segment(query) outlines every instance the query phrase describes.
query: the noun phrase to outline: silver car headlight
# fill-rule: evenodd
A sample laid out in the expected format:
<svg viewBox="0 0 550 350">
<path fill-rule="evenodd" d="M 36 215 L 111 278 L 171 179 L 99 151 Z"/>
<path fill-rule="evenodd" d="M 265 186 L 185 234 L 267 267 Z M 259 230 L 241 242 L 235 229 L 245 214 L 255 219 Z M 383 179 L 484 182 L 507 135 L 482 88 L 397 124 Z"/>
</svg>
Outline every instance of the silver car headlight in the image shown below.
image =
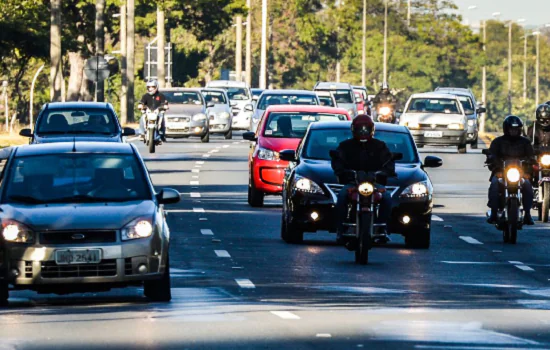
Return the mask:
<svg viewBox="0 0 550 350">
<path fill-rule="evenodd" d="M 312 194 L 324 194 L 324 193 L 320 186 L 314 182 L 307 178 L 297 175 L 295 176 L 293 188 L 298 191 L 301 192 Z"/>
<path fill-rule="evenodd" d="M 142 218 L 139 218 L 134 220 L 128 224 L 121 230 L 122 236 L 123 241 L 135 239 L 146 238 L 151 236 L 153 232 L 153 226 L 151 220 Z"/>
<path fill-rule="evenodd" d="M 259 159 L 264 160 L 269 160 L 278 161 L 279 159 L 279 153 L 275 151 L 260 147 L 258 150 L 257 155 Z"/>
<path fill-rule="evenodd" d="M 476 122 L 475 120 L 468 120 L 468 126 L 473 126 L 477 123 Z"/>
<path fill-rule="evenodd" d="M 15 243 L 34 243 L 34 233 L 30 228 L 23 224 L 19 222 L 12 220 L 8 220 L 2 223 L 2 235 L 5 241 Z"/>
<path fill-rule="evenodd" d="M 432 194 L 433 192 L 433 188 L 431 184 L 428 180 L 416 183 L 409 186 L 401 193 L 401 197 L 416 198 L 420 197 L 424 197 Z"/>
<path fill-rule="evenodd" d="M 193 116 L 193 121 L 202 121 L 207 119 L 206 115 L 204 113 L 200 113 Z"/>
<path fill-rule="evenodd" d="M 229 119 L 230 115 L 228 112 L 223 112 L 219 114 L 219 118 L 224 119 Z"/>
</svg>

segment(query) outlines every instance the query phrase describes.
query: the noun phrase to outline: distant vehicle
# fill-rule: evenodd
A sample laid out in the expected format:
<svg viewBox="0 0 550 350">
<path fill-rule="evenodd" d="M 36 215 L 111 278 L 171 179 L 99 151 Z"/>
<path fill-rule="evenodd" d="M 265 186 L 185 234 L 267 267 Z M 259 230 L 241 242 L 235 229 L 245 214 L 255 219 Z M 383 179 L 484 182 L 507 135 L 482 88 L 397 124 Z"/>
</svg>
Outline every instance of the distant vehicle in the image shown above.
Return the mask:
<svg viewBox="0 0 550 350">
<path fill-rule="evenodd" d="M 201 93 L 201 88 L 165 88 L 159 90 L 165 95 L 169 105 L 169 110 L 165 113 L 166 129 L 166 138 L 177 138 L 200 137 L 203 143 L 209 142 L 209 122 L 206 113 L 206 103 Z"/>
<path fill-rule="evenodd" d="M 175 190 L 166 188 L 156 192 L 136 146 L 128 143 L 98 142 L 65 142 L 14 147 L 8 156 L 0 189 L 2 231 L 0 269 L 0 302 L 7 303 L 10 284 L 16 289 L 26 289 L 44 293 L 62 294 L 84 292 L 95 292 L 129 286 L 143 286 L 144 295 L 154 301 L 170 301 L 171 295 L 169 245 L 170 233 L 165 216 L 164 205 L 178 203 L 181 195 Z"/>
<path fill-rule="evenodd" d="M 286 149 L 296 149 L 310 124 L 319 121 L 345 121 L 352 120 L 345 109 L 328 107 L 296 105 L 285 105 L 281 106 L 272 106 L 267 109 L 260 123 L 256 132 L 248 132 L 243 134 L 244 139 L 255 142 L 249 154 L 249 179 L 248 202 L 252 207 L 259 207 L 263 206 L 265 195 L 277 195 L 281 193 L 285 169 L 288 165 L 287 161 L 280 160 L 279 151 Z"/>
<path fill-rule="evenodd" d="M 252 97 L 253 101 L 257 101 L 262 93 L 266 90 L 265 89 L 253 88 L 251 89 Z"/>
<path fill-rule="evenodd" d="M 318 91 L 314 92 L 316 93 L 319 99 L 320 103 L 321 106 L 330 107 L 337 107 L 336 101 L 332 93 L 328 91 Z"/>
<path fill-rule="evenodd" d="M 221 89 L 215 89 L 201 89 L 202 93 L 207 105 L 207 114 L 209 121 L 209 130 L 211 134 L 223 134 L 226 139 L 232 139 L 232 121 L 233 117 L 232 112 L 232 106 L 237 104 L 234 102 L 230 102 L 229 98 L 225 90 Z"/>
<path fill-rule="evenodd" d="M 363 97 L 362 93 L 359 91 L 355 91 L 354 89 L 354 94 L 356 102 L 358 113 L 359 114 L 368 114 L 367 102 Z"/>
<path fill-rule="evenodd" d="M 304 90 L 265 90 L 260 97 L 254 109 L 253 116 L 251 122 L 250 131 L 255 132 L 261 118 L 268 106 L 277 105 L 320 105 L 320 102 L 315 92 Z M 245 109 L 250 107 L 246 106 Z"/>
<path fill-rule="evenodd" d="M 422 147 L 425 145 L 456 146 L 459 153 L 466 153 L 468 123 L 468 119 L 460 102 L 457 96 L 444 93 L 431 92 L 427 93 L 415 94 L 410 97 L 400 118 L 400 124 L 409 128 L 418 147 Z"/>
<path fill-rule="evenodd" d="M 252 110 L 245 110 L 245 106 L 249 105 L 253 106 L 252 94 L 249 87 L 245 82 L 241 82 L 225 80 L 220 80 L 218 81 L 211 81 L 206 84 L 206 88 L 217 88 L 224 89 L 227 93 L 230 101 L 236 103 L 232 107 L 233 118 L 232 123 L 232 130 L 249 130 L 252 116 Z"/>
<path fill-rule="evenodd" d="M 338 194 L 343 187 L 338 181 L 331 166 L 330 151 L 336 149 L 341 142 L 352 137 L 350 130 L 350 122 L 313 123 L 298 147 L 291 147 L 280 152 L 281 158 L 291 162 L 290 168 L 286 171 L 283 183 L 283 201 L 281 238 L 288 243 L 302 243 L 304 233 L 325 230 L 331 232 L 337 231 L 334 209 Z M 430 244 L 430 235 L 433 200 L 433 187 L 429 177 L 423 168 L 442 166 L 442 159 L 428 155 L 422 163 L 409 131 L 403 126 L 381 123 L 376 123 L 375 138 L 385 141 L 391 152 L 402 154 L 402 158 L 396 161 L 396 172 L 399 176 L 388 178 L 386 189 L 392 196 L 392 215 L 389 221 L 388 232 L 404 235 L 406 245 L 412 248 L 428 248 Z"/>
<path fill-rule="evenodd" d="M 475 97 L 472 91 L 468 89 L 456 88 L 436 88 L 435 92 L 456 95 L 461 103 L 468 118 L 468 128 L 467 135 L 468 143 L 470 143 L 472 149 L 477 149 L 478 145 L 479 124 L 480 114 L 486 112 L 486 110 L 480 103 L 476 101 Z"/>
<path fill-rule="evenodd" d="M 363 110 L 365 114 L 371 114 L 371 113 L 369 105 L 370 105 L 370 101 L 368 93 L 367 88 L 363 86 L 353 86 L 354 92 L 355 92 L 355 96 L 358 97 L 357 94 L 358 92 L 361 96 L 362 101 L 359 102 L 355 101 L 358 103 L 358 107 L 359 109 L 362 105 L 362 110 Z"/>
<path fill-rule="evenodd" d="M 325 82 L 317 82 L 313 90 L 316 91 L 328 91 L 332 92 L 336 100 L 337 107 L 341 108 L 345 108 L 348 112 L 352 119 L 358 115 L 358 111 L 355 97 L 352 86 L 347 83 Z"/>
<path fill-rule="evenodd" d="M 44 105 L 37 118 L 33 133 L 31 129 L 21 129 L 20 136 L 29 137 L 32 144 L 54 142 L 92 141 L 113 142 L 124 142 L 126 136 L 132 136 L 136 134 L 135 130 L 131 128 L 121 128 L 113 106 L 109 103 L 79 102 L 62 102 L 58 103 L 48 103 Z"/>
</svg>

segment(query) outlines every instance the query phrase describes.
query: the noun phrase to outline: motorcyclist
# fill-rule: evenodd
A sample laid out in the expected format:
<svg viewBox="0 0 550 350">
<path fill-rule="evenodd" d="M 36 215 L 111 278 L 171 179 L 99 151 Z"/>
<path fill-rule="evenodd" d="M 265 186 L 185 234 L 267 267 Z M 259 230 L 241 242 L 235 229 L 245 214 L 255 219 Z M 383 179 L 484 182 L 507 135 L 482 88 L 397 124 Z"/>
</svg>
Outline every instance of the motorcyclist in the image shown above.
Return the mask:
<svg viewBox="0 0 550 350">
<path fill-rule="evenodd" d="M 531 141 L 535 150 L 540 150 L 541 146 L 543 148 L 550 147 L 550 105 L 546 104 L 542 104 L 537 107 L 536 112 L 536 119 L 535 123 L 528 128 L 527 136 Z"/>
<path fill-rule="evenodd" d="M 498 210 L 499 210 L 502 186 L 499 182 L 497 173 L 503 173 L 503 161 L 511 159 L 524 160 L 531 163 L 534 159 L 534 151 L 530 141 L 525 137 L 521 136 L 523 128 L 523 122 L 518 116 L 510 115 L 505 118 L 503 125 L 504 135 L 493 140 L 490 146 L 490 155 L 487 160 L 487 162 L 492 173 L 490 178 L 491 184 L 489 190 L 489 201 L 488 205 L 491 209 L 491 214 L 487 221 L 492 224 L 498 223 Z M 533 203 L 533 188 L 529 179 L 525 178 L 521 187 L 523 202 L 523 208 L 525 212 L 524 220 L 524 224 L 529 225 L 534 224 L 530 211 Z M 532 166 L 524 166 L 525 175 L 531 175 Z"/>
<path fill-rule="evenodd" d="M 344 224 L 347 215 L 348 201 L 349 199 L 348 190 L 356 185 L 351 183 L 355 180 L 354 171 L 374 172 L 381 171 L 385 173 L 389 176 L 395 176 L 395 164 L 392 158 L 392 154 L 386 144 L 382 141 L 374 138 L 375 129 L 375 125 L 372 119 L 366 115 L 359 115 L 353 121 L 351 127 L 353 137 L 340 143 L 332 160 L 332 167 L 340 182 L 345 185 L 340 191 L 338 195 L 336 207 L 337 223 L 337 238 L 338 242 L 343 242 L 343 235 L 346 231 Z M 377 223 L 387 223 L 390 217 L 391 211 L 391 196 L 389 192 L 385 192 L 381 202 Z M 386 231 L 380 230 L 380 236 L 385 237 L 387 242 Z"/>
<path fill-rule="evenodd" d="M 158 108 L 163 107 L 161 108 L 167 109 L 168 105 L 168 102 L 166 98 L 163 94 L 159 92 L 159 85 L 157 80 L 149 80 L 146 85 L 147 93 L 143 95 L 138 105 L 138 109 L 140 109 L 143 113 L 148 107 L 151 111 L 155 111 Z M 161 118 L 161 122 L 159 130 L 159 135 L 162 141 L 166 142 L 165 135 L 165 122 L 164 118 Z M 145 136 L 145 114 L 143 114 L 140 120 L 140 134 Z"/>
<path fill-rule="evenodd" d="M 378 114 L 379 108 L 385 106 L 390 107 L 392 111 L 392 115 L 396 114 L 395 113 L 395 109 L 397 102 L 396 97 L 391 93 L 389 85 L 387 82 L 384 82 L 381 87 L 381 89 L 373 99 L 374 111 Z"/>
</svg>

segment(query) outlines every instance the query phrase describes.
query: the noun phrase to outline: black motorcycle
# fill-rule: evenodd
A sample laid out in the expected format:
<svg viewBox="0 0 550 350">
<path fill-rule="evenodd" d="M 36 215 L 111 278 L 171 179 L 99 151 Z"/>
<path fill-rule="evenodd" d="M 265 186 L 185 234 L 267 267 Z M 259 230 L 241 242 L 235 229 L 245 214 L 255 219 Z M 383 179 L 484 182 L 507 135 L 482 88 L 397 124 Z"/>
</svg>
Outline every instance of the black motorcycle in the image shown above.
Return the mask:
<svg viewBox="0 0 550 350">
<path fill-rule="evenodd" d="M 538 162 L 537 168 L 538 172 L 538 187 L 534 188 L 535 200 L 534 206 L 538 211 L 538 216 L 540 221 L 544 222 L 548 222 L 549 218 L 550 204 L 550 150 L 546 149 L 545 151 L 540 151 L 537 158 Z"/>
</svg>

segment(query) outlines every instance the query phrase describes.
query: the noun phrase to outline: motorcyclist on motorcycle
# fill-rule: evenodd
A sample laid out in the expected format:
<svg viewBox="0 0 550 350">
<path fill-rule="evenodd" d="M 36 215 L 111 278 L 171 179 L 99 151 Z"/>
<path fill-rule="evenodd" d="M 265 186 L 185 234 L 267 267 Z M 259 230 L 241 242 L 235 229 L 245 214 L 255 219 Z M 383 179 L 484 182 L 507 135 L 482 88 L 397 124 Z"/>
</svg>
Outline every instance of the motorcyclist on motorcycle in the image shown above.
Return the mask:
<svg viewBox="0 0 550 350">
<path fill-rule="evenodd" d="M 149 110 L 154 111 L 158 108 L 162 107 L 166 109 L 168 105 L 168 102 L 166 98 L 163 94 L 159 92 L 159 85 L 157 80 L 149 80 L 146 85 L 147 89 L 147 93 L 143 95 L 138 105 L 138 109 L 139 109 L 143 112 L 148 108 Z M 162 141 L 166 143 L 165 134 L 165 122 L 164 118 L 161 118 L 161 122 L 159 130 L 159 135 Z M 140 120 L 140 126 L 139 130 L 141 135 L 145 135 L 145 114 L 143 114 Z"/>
<path fill-rule="evenodd" d="M 346 232 L 346 228 L 344 224 L 347 214 L 348 203 L 349 199 L 348 190 L 354 187 L 353 181 L 355 176 L 354 171 L 374 172 L 381 171 L 390 176 L 395 176 L 395 164 L 390 151 L 385 142 L 374 138 L 375 129 L 375 125 L 372 119 L 366 115 L 359 115 L 353 121 L 351 127 L 353 138 L 344 141 L 340 143 L 337 149 L 337 154 L 332 160 L 332 167 L 340 182 L 345 185 L 340 191 L 338 195 L 336 207 L 337 229 L 337 242 L 343 242 L 343 236 Z M 391 194 L 386 191 L 380 204 L 379 214 L 377 218 L 377 223 L 387 223 L 391 214 Z M 387 242 L 386 232 L 379 232 L 381 237 L 386 237 Z"/>
<path fill-rule="evenodd" d="M 396 97 L 391 93 L 389 85 L 387 82 L 384 82 L 381 87 L 381 89 L 373 99 L 374 110 L 377 115 L 381 107 L 389 107 L 391 110 L 392 118 L 395 118 L 395 109 L 397 101 Z"/>
<path fill-rule="evenodd" d="M 550 147 L 550 105 L 546 104 L 542 104 L 537 107 L 536 112 L 536 119 L 535 123 L 528 128 L 527 136 L 531 141 L 535 150 L 538 150 L 542 147 Z"/>
<path fill-rule="evenodd" d="M 491 224 L 496 224 L 498 220 L 498 213 L 500 202 L 502 185 L 498 181 L 497 173 L 503 173 L 503 161 L 509 159 L 517 159 L 529 162 L 534 162 L 534 151 L 530 141 L 526 138 L 521 136 L 523 128 L 523 122 L 518 116 L 510 115 L 504 119 L 503 125 L 504 135 L 493 140 L 490 146 L 490 155 L 487 162 L 492 173 L 490 178 L 491 184 L 489 190 L 489 201 L 488 205 L 491 209 L 491 214 L 487 221 Z M 530 180 L 526 178 L 521 188 L 523 201 L 523 208 L 525 212 L 524 219 L 524 224 L 529 225 L 535 224 L 530 213 L 533 203 L 533 188 Z M 529 163 L 525 168 L 525 175 L 531 175 L 532 171 L 532 167 Z"/>
</svg>

